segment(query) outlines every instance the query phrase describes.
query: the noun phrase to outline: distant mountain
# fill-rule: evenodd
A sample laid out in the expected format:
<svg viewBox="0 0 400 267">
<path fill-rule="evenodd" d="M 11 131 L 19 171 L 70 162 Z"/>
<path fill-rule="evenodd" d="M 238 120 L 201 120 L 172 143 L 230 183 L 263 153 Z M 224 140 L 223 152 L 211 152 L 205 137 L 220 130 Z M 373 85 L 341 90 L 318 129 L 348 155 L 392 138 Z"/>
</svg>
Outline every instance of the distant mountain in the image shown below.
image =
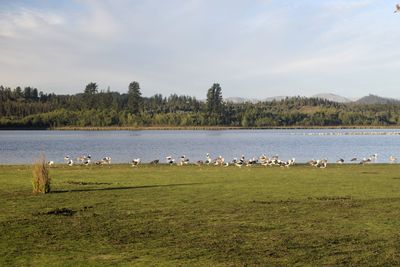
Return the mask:
<svg viewBox="0 0 400 267">
<path fill-rule="evenodd" d="M 260 100 L 256 99 L 249 98 L 235 97 L 228 97 L 224 99 L 226 102 L 235 103 L 248 103 L 246 102 L 255 103 L 260 102 Z"/>
<path fill-rule="evenodd" d="M 345 97 L 337 95 L 330 93 L 324 93 L 322 94 L 318 94 L 311 96 L 313 98 L 317 98 L 324 99 L 335 102 L 342 103 L 348 103 L 353 101 Z"/>
<path fill-rule="evenodd" d="M 280 101 L 285 99 L 290 96 L 272 96 L 274 97 L 269 97 L 262 100 L 263 102 L 268 101 L 266 102 L 276 101 Z"/>
<path fill-rule="evenodd" d="M 370 95 L 363 97 L 357 100 L 356 103 L 361 104 L 399 104 L 400 102 L 400 100 L 395 99 L 391 98 L 380 97 L 380 96 L 370 94 Z"/>
<path fill-rule="evenodd" d="M 400 104 L 400 100 L 392 98 L 386 98 L 371 94 L 367 96 L 361 98 L 357 100 L 353 100 L 342 96 L 330 93 L 322 93 L 320 94 L 316 94 L 310 97 L 315 98 L 325 99 L 333 102 L 344 103 L 351 103 L 351 102 L 359 104 Z M 259 102 L 263 102 L 280 101 L 292 96 L 275 96 L 262 99 L 248 98 L 238 97 L 230 97 L 223 99 L 227 102 L 234 103 L 252 103 L 254 104 Z"/>
</svg>

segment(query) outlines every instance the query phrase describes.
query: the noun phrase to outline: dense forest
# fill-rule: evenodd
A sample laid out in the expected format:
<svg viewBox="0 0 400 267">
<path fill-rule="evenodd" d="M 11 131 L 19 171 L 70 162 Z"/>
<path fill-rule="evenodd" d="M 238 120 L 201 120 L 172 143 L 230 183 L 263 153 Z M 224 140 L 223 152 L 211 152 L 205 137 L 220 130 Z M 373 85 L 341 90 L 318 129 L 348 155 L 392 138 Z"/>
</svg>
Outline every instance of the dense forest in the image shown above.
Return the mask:
<svg viewBox="0 0 400 267">
<path fill-rule="evenodd" d="M 31 87 L 17 87 L 13 89 L 5 86 L 0 86 L 0 128 L 46 128 L 69 127 L 174 127 L 200 127 L 217 126 L 240 127 L 279 127 L 296 126 L 300 127 L 321 126 L 381 126 L 400 125 L 400 104 L 396 103 L 388 104 L 361 104 L 353 103 L 343 104 L 315 98 L 293 97 L 278 101 L 251 103 L 230 103 L 223 100 L 221 85 L 214 83 L 205 93 L 206 101 L 201 101 L 193 97 L 173 94 L 167 97 L 157 94 L 150 97 L 142 97 L 139 82 L 131 82 L 126 93 L 113 92 L 109 90 L 99 90 L 96 83 L 90 82 L 81 93 L 70 95 L 57 95 L 53 93 L 48 94 Z"/>
</svg>

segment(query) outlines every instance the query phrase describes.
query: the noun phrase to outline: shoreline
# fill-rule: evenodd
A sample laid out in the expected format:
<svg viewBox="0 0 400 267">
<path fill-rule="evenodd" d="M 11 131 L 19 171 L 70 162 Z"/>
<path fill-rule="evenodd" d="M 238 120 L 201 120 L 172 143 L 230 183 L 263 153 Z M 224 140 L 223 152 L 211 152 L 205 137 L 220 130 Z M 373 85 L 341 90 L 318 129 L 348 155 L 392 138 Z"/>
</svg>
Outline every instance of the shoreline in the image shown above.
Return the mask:
<svg viewBox="0 0 400 267">
<path fill-rule="evenodd" d="M 24 127 L 20 128 L 15 127 L 5 128 L 0 128 L 0 131 L 16 130 L 33 131 L 41 130 L 52 131 L 136 131 L 149 130 L 170 131 L 174 131 L 189 130 L 193 131 L 226 130 L 302 130 L 325 129 L 333 129 L 331 130 L 340 129 L 400 129 L 400 125 L 396 125 L 394 126 L 282 126 L 260 127 L 247 127 L 225 126 L 147 126 L 136 127 L 128 126 L 120 126 L 98 127 L 86 127 L 72 126 L 62 127 L 40 128 L 28 128 Z"/>
<path fill-rule="evenodd" d="M 76 168 L 76 167 L 85 169 L 89 169 L 92 167 L 103 168 L 101 167 L 124 166 L 131 166 L 131 163 L 121 163 L 119 162 L 108 165 L 96 165 L 93 163 L 88 166 L 81 164 L 74 164 L 73 166 L 69 166 L 65 163 L 61 162 L 56 162 L 50 169 L 63 167 L 68 168 Z M 145 167 L 166 167 L 164 166 L 170 167 L 176 166 L 181 168 L 192 167 L 222 168 L 220 166 L 208 165 L 204 164 L 202 165 L 198 165 L 194 163 L 191 163 L 187 165 L 181 166 L 175 163 L 176 164 L 171 165 L 167 163 L 163 163 L 153 164 L 149 162 L 141 163 L 140 162 L 140 166 Z M 364 166 L 392 166 L 400 165 L 400 162 L 393 163 L 387 162 L 368 163 L 363 165 L 358 162 L 350 163 L 352 162 L 338 163 L 334 162 L 327 162 L 331 166 L 359 166 L 357 165 Z M 31 167 L 36 163 L 32 162 L 33 163 L 0 163 L 0 168 L 5 167 Z M 264 168 L 266 169 L 278 167 L 280 166 L 267 166 L 257 165 L 255 166 L 244 166 L 244 168 Z M 306 162 L 299 162 L 290 168 L 297 166 L 307 166 L 312 167 Z M 234 165 L 227 166 L 231 167 L 240 168 Z M 139 168 L 137 167 L 132 167 L 133 168 Z"/>
</svg>

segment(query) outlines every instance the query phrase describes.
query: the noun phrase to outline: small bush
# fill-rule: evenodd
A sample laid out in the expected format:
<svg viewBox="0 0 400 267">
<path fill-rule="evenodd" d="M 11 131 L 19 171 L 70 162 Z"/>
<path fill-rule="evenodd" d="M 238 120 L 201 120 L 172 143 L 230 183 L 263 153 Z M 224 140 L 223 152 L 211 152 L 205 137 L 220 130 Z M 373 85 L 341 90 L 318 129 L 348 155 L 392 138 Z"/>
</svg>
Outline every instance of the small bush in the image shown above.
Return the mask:
<svg viewBox="0 0 400 267">
<path fill-rule="evenodd" d="M 36 193 L 49 193 L 51 188 L 50 186 L 51 182 L 51 179 L 49 175 L 49 167 L 46 162 L 45 158 L 46 157 L 42 154 L 38 160 L 34 163 L 33 170 L 33 178 L 32 182 L 33 186 L 33 192 Z"/>
</svg>

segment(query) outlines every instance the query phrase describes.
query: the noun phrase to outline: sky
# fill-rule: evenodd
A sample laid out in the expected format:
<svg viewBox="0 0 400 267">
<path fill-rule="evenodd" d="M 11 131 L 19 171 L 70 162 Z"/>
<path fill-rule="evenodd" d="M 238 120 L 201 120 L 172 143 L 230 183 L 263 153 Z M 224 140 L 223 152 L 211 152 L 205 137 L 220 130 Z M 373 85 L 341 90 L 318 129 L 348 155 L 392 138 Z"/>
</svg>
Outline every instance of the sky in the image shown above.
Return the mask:
<svg viewBox="0 0 400 267">
<path fill-rule="evenodd" d="M 139 81 L 144 97 L 160 93 L 167 95 L 174 93 L 194 96 L 204 100 L 208 88 L 214 83 L 220 83 L 224 97 L 264 98 L 273 96 L 290 95 L 310 96 L 319 93 L 332 93 L 354 98 L 370 94 L 400 98 L 400 13 L 394 13 L 396 2 L 388 0 L 222 0 L 78 0 L 0 0 L 0 84 L 11 87 L 22 86 L 33 86 L 43 91 L 67 94 L 82 92 L 87 83 L 96 82 L 100 89 L 126 92 L 131 81 Z"/>
</svg>

